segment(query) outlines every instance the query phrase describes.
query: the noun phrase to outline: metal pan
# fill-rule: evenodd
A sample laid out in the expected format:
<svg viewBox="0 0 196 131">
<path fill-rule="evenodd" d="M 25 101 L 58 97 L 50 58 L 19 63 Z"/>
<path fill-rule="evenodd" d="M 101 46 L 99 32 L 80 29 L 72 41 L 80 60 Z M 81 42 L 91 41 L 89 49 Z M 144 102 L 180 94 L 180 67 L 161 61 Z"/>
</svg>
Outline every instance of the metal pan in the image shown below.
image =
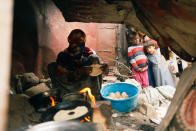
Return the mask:
<svg viewBox="0 0 196 131">
<path fill-rule="evenodd" d="M 65 101 L 61 103 L 60 103 L 54 107 L 49 108 L 48 110 L 42 113 L 41 120 L 43 122 L 49 121 L 53 120 L 54 115 L 59 111 L 62 110 L 70 110 L 74 109 L 79 106 L 86 106 L 88 110 L 88 112 L 82 116 L 79 117 L 74 120 L 81 120 L 86 116 L 92 116 L 92 110 L 91 105 L 87 102 L 76 100 L 74 101 Z"/>
<path fill-rule="evenodd" d="M 82 94 L 78 94 L 78 92 L 76 93 L 72 92 L 74 93 L 68 93 L 64 95 L 63 94 L 62 101 L 73 101 L 78 100 L 82 101 L 85 100 L 85 96 Z"/>
<path fill-rule="evenodd" d="M 32 126 L 29 126 L 24 128 L 24 127 L 19 129 L 13 130 L 16 131 L 97 131 L 96 126 L 95 124 L 91 123 L 83 123 L 76 121 L 49 121 L 51 122 L 46 122 Z"/>
<path fill-rule="evenodd" d="M 62 102 L 60 101 L 62 101 L 60 97 L 61 91 L 62 90 L 56 89 L 51 89 L 51 90 L 43 92 L 33 96 L 29 99 L 30 105 L 31 103 L 34 107 L 36 111 L 41 112 L 46 110 L 50 104 L 51 102 L 50 98 L 51 96 L 54 97 L 54 96 L 56 97 L 56 101 Z"/>
</svg>

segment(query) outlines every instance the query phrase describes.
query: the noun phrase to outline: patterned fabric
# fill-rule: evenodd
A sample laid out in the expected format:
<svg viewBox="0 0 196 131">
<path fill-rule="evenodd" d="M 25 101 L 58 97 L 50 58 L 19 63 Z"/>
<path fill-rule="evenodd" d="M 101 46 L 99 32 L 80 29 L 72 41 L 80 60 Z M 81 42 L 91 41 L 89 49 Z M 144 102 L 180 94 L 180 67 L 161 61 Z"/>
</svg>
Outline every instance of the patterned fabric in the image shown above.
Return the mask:
<svg viewBox="0 0 196 131">
<path fill-rule="evenodd" d="M 139 45 L 133 45 L 135 46 L 130 46 L 128 49 L 128 57 L 129 61 L 131 64 L 133 69 L 135 70 L 139 68 L 145 67 L 147 64 L 147 58 L 144 53 L 144 49 L 143 46 Z"/>
<path fill-rule="evenodd" d="M 85 51 L 83 55 L 83 56 L 87 57 L 92 54 L 96 54 L 94 50 L 88 47 L 85 47 Z"/>
</svg>

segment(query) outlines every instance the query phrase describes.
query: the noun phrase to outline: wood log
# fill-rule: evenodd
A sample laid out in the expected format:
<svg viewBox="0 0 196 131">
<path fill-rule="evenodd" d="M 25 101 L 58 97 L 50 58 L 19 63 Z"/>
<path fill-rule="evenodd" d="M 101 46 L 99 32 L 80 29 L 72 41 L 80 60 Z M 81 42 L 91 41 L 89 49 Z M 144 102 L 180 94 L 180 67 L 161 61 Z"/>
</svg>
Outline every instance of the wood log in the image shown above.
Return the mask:
<svg viewBox="0 0 196 131">
<path fill-rule="evenodd" d="M 110 127 L 112 122 L 111 120 L 112 112 L 111 114 L 112 110 L 112 106 L 111 108 L 110 103 L 109 101 L 98 101 L 97 103 L 96 101 L 96 106 L 93 110 L 93 119 L 92 119 L 94 123 L 96 123 L 102 126 L 103 130 L 105 131 Z M 98 131 L 100 130 L 101 131 L 99 128 Z"/>
<path fill-rule="evenodd" d="M 196 63 L 195 61 L 192 65 L 192 67 L 190 68 L 185 69 L 181 77 L 176 89 L 176 92 L 168 109 L 168 111 L 166 115 L 159 126 L 157 127 L 155 131 L 162 131 L 166 130 L 166 129 L 170 123 L 172 119 L 176 113 L 177 110 L 182 103 L 187 93 L 191 87 L 191 86 L 196 78 Z"/>
</svg>

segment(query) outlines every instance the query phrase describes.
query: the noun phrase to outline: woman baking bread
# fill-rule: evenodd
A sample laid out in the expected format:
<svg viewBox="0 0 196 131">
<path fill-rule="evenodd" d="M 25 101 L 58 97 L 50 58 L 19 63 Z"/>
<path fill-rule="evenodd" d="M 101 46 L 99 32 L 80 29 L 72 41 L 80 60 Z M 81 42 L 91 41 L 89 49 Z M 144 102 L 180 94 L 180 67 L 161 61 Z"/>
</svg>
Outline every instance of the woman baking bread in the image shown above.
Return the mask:
<svg viewBox="0 0 196 131">
<path fill-rule="evenodd" d="M 102 72 L 107 73 L 108 71 L 108 65 L 106 64 L 100 64 L 99 57 L 95 54 L 93 50 L 87 47 L 85 47 L 86 37 L 85 33 L 81 30 L 79 29 L 75 29 L 73 30 L 72 30 L 68 37 L 69 47 L 66 49 L 60 52 L 57 57 L 56 62 L 53 62 L 48 65 L 48 73 L 51 79 L 53 88 L 59 88 L 63 89 L 64 93 L 70 93 L 78 91 L 87 86 L 91 88 L 93 95 L 95 95 L 96 99 L 100 99 L 100 94 L 99 92 L 101 87 L 102 81 Z M 94 69 L 93 67 L 100 67 Z"/>
</svg>

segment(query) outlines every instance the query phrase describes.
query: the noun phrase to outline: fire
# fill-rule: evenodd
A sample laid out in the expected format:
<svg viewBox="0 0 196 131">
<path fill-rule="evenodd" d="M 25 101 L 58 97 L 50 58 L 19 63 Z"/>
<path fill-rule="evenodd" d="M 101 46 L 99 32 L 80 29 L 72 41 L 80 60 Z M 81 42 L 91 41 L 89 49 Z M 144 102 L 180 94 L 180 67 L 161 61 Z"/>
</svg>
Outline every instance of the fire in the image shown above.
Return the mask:
<svg viewBox="0 0 196 131">
<path fill-rule="evenodd" d="M 51 106 L 54 107 L 55 106 L 55 102 L 52 96 L 50 98 L 52 102 L 51 101 Z"/>
<path fill-rule="evenodd" d="M 90 116 L 86 117 L 84 119 L 88 122 L 90 122 Z"/>
<path fill-rule="evenodd" d="M 84 121 L 89 122 L 90 122 L 90 116 L 86 116 L 88 117 L 83 117 L 85 118 L 80 121 L 81 122 L 86 122 Z"/>
<path fill-rule="evenodd" d="M 88 88 L 85 88 L 79 91 L 79 95 L 80 94 L 87 92 L 88 92 L 88 96 L 89 96 L 91 100 L 92 106 L 93 106 L 97 105 L 95 104 L 96 102 L 95 97 L 92 95 L 91 90 L 91 89 L 87 87 Z"/>
</svg>

